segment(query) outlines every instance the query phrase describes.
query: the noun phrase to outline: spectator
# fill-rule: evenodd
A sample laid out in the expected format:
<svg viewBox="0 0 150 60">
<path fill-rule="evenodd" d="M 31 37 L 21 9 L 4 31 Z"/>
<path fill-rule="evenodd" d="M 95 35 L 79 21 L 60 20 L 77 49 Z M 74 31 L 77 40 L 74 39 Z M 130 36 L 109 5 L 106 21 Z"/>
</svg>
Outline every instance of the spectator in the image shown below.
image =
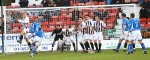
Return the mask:
<svg viewBox="0 0 150 60">
<path fill-rule="evenodd" d="M 62 0 L 53 0 L 57 6 L 61 6 L 61 2 L 60 1 Z"/>
<path fill-rule="evenodd" d="M 142 0 L 138 0 L 138 4 L 141 4 L 145 1 Z"/>
<path fill-rule="evenodd" d="M 37 8 L 36 4 L 33 4 L 33 8 Z"/>
<path fill-rule="evenodd" d="M 101 12 L 97 9 L 93 12 L 94 14 L 94 21 L 96 16 L 101 16 L 102 12 Z"/>
<path fill-rule="evenodd" d="M 73 21 L 78 20 L 79 20 L 79 16 L 80 12 L 79 10 L 74 10 L 72 13 L 72 19 Z"/>
<path fill-rule="evenodd" d="M 84 0 L 78 0 L 79 3 L 84 3 Z"/>
<path fill-rule="evenodd" d="M 84 0 L 85 3 L 89 2 L 89 0 Z"/>
<path fill-rule="evenodd" d="M 51 7 L 55 7 L 54 6 L 56 7 L 56 5 L 54 1 L 53 0 L 49 0 L 50 5 L 49 3 L 50 8 Z"/>
<path fill-rule="evenodd" d="M 149 17 L 148 14 L 148 10 L 143 7 L 142 7 L 140 11 L 140 18 L 148 18 Z"/>
<path fill-rule="evenodd" d="M 79 3 L 85 3 L 89 2 L 89 0 L 78 0 Z"/>
<path fill-rule="evenodd" d="M 123 0 L 112 0 L 112 3 L 115 4 L 124 4 L 126 2 Z"/>
<path fill-rule="evenodd" d="M 104 2 L 104 0 L 94 0 L 92 1 Z"/>
<path fill-rule="evenodd" d="M 107 20 L 108 18 L 108 12 L 105 10 L 104 10 L 101 15 L 102 19 L 103 19 Z"/>
<path fill-rule="evenodd" d="M 150 2 L 146 0 L 142 3 L 142 5 L 145 9 L 149 9 L 150 7 Z"/>
<path fill-rule="evenodd" d="M 41 3 L 42 7 L 49 7 L 49 3 L 50 4 L 48 0 L 43 0 Z"/>
<path fill-rule="evenodd" d="M 20 2 L 19 3 L 21 8 L 27 8 L 28 6 L 29 1 L 27 0 L 20 0 Z"/>
<path fill-rule="evenodd" d="M 70 6 L 70 0 L 60 0 L 61 6 Z"/>
<path fill-rule="evenodd" d="M 90 1 L 85 3 L 86 6 L 93 5 L 93 1 L 92 0 L 88 0 Z"/>
<path fill-rule="evenodd" d="M 107 2 L 107 4 L 111 4 L 112 2 L 112 0 L 106 0 Z"/>
</svg>

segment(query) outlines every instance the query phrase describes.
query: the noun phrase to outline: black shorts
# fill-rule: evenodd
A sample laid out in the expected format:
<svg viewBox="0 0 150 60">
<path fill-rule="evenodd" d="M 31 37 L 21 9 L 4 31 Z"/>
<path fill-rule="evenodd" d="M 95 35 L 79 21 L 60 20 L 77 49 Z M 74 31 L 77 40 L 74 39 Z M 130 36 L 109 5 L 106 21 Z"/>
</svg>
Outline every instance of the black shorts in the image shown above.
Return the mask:
<svg viewBox="0 0 150 60">
<path fill-rule="evenodd" d="M 55 35 L 54 41 L 58 41 L 60 37 L 60 40 L 63 40 L 63 35 L 57 35 L 56 37 Z"/>
</svg>

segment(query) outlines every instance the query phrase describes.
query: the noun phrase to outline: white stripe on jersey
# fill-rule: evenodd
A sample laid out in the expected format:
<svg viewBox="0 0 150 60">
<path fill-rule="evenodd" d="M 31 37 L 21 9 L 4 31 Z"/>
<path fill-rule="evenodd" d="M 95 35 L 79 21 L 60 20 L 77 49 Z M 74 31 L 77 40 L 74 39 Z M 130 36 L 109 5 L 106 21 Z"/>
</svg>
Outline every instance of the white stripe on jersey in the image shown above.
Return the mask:
<svg viewBox="0 0 150 60">
<path fill-rule="evenodd" d="M 85 22 L 86 26 L 86 33 L 89 34 L 93 34 L 93 30 L 92 32 L 93 26 L 93 20 L 90 19 Z"/>
<path fill-rule="evenodd" d="M 67 30 L 65 29 L 63 30 L 64 36 L 69 37 L 73 35 L 73 29 L 69 29 Z"/>
<path fill-rule="evenodd" d="M 85 27 L 86 25 L 84 21 L 83 23 L 82 21 L 80 30 L 82 34 L 83 36 L 85 32 Z"/>
<path fill-rule="evenodd" d="M 95 20 L 94 25 L 94 30 L 97 32 L 102 32 L 104 26 L 105 28 L 106 26 L 106 24 L 102 21 L 96 22 Z"/>
</svg>

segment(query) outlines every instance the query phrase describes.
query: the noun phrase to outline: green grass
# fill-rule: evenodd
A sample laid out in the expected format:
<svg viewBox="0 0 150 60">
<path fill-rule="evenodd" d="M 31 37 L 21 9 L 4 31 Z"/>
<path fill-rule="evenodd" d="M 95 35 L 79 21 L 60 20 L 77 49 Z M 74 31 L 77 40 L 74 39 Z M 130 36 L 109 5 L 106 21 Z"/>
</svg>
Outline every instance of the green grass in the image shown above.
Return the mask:
<svg viewBox="0 0 150 60">
<path fill-rule="evenodd" d="M 135 53 L 130 55 L 126 55 L 126 52 L 122 52 L 122 50 L 119 51 L 119 53 L 114 52 L 111 50 L 103 50 L 102 53 L 93 53 L 83 54 L 79 52 L 75 53 L 76 52 L 62 52 L 64 53 L 56 52 L 40 52 L 37 54 L 33 56 L 35 57 L 31 58 L 29 57 L 29 53 L 17 53 L 10 55 L 8 55 L 0 54 L 0 60 L 148 60 L 150 59 L 150 55 L 149 52 L 150 54 L 150 49 L 147 49 L 148 54 L 143 54 L 142 49 L 136 49 L 136 52 Z"/>
</svg>

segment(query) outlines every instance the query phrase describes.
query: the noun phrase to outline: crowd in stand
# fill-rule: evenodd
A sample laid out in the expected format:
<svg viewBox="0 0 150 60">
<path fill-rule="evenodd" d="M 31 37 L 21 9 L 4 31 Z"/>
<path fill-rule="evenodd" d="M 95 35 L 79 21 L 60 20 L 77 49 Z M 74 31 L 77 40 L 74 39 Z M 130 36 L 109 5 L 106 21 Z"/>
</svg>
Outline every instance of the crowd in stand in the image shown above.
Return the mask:
<svg viewBox="0 0 150 60">
<path fill-rule="evenodd" d="M 83 3 L 80 5 L 98 5 L 102 3 L 98 3 L 101 2 L 103 3 L 101 4 L 121 4 L 132 3 L 136 3 L 140 4 L 145 3 L 144 0 L 42 0 L 41 3 L 40 7 L 54 7 L 67 6 L 74 6 L 75 5 L 80 6 L 77 4 Z M 24 8 L 29 7 L 29 1 L 27 0 L 20 0 L 20 2 L 19 3 L 21 8 Z M 36 4 L 33 4 L 32 8 L 33 6 L 33 8 L 37 7 Z M 95 1 L 96 3 L 97 4 L 94 3 Z"/>
<path fill-rule="evenodd" d="M 140 18 L 149 18 L 150 16 L 150 0 L 145 0 L 141 5 L 142 9 L 141 7 L 140 14 Z"/>
</svg>

